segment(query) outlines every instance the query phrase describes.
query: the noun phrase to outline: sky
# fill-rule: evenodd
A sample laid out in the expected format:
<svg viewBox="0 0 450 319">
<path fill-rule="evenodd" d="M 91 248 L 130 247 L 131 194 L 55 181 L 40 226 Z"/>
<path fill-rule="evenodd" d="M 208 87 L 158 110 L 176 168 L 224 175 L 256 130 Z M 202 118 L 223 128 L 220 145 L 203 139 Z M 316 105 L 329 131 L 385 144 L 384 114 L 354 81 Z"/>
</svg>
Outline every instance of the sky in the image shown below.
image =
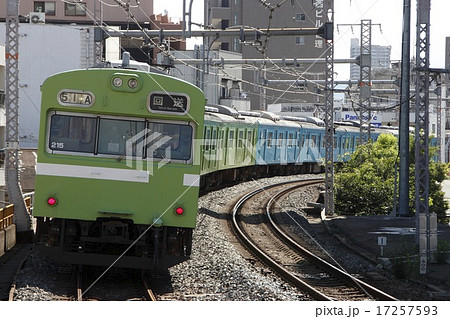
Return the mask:
<svg viewBox="0 0 450 319">
<path fill-rule="evenodd" d="M 372 31 L 372 45 L 391 45 L 391 60 L 400 60 L 401 56 L 403 0 L 335 0 L 335 11 L 334 15 L 335 29 L 335 58 L 350 58 L 350 39 L 360 37 L 360 27 L 349 28 L 338 24 L 360 24 L 361 19 L 371 19 L 373 24 Z M 445 37 L 450 37 L 450 29 L 448 19 L 448 12 L 450 12 L 450 0 L 431 0 L 430 51 L 430 68 L 445 68 Z M 154 13 L 162 13 L 166 9 L 170 17 L 182 19 L 182 12 L 183 0 L 154 0 Z M 416 0 L 411 0 L 411 46 L 411 56 L 415 55 L 416 33 L 415 29 L 416 23 Z M 193 0 L 193 22 L 203 23 L 203 0 Z M 348 80 L 350 67 L 346 65 L 335 65 L 338 80 Z M 201 43 L 200 39 L 188 41 L 188 46 L 193 43 Z M 276 4 L 280 0 L 272 0 L 271 3 Z M 285 3 L 290 6 L 290 1 Z M 186 0 L 187 4 L 191 1 Z"/>
</svg>

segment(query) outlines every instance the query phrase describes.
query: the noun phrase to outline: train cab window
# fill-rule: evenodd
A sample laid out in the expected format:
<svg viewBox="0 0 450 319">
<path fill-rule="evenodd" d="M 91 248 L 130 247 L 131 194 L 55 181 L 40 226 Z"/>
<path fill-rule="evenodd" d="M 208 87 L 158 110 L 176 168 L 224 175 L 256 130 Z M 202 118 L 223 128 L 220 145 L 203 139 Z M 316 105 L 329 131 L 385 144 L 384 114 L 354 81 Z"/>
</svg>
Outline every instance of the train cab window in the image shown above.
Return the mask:
<svg viewBox="0 0 450 319">
<path fill-rule="evenodd" d="M 146 149 L 147 153 L 147 158 L 156 159 L 187 161 L 191 159 L 191 155 L 193 135 L 193 130 L 192 126 L 184 124 L 150 122 L 149 122 L 148 123 L 148 129 Z"/>
<path fill-rule="evenodd" d="M 95 149 L 95 142 L 97 119 L 94 117 L 88 117 L 67 115 L 53 114 L 50 119 L 50 123 L 48 145 L 49 150 L 54 151 L 76 152 L 87 153 L 94 153 Z"/>
<path fill-rule="evenodd" d="M 138 156 L 142 157 L 143 134 L 141 132 L 143 132 L 145 128 L 145 121 L 136 121 L 112 119 L 100 119 L 99 125 L 98 146 L 98 154 L 117 155 L 123 155 Z M 141 143 L 137 140 L 131 138 L 140 133 L 142 134 Z M 141 144 L 140 148 L 136 147 Z"/>
</svg>

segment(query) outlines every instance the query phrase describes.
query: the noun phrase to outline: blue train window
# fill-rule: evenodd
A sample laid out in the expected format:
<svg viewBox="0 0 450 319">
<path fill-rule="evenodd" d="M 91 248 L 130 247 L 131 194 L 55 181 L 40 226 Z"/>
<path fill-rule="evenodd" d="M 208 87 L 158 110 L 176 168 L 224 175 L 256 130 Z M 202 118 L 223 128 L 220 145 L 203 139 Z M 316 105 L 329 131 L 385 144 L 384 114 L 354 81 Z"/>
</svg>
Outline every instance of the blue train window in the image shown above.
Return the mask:
<svg viewBox="0 0 450 319">
<path fill-rule="evenodd" d="M 273 132 L 269 132 L 267 138 L 267 147 L 271 147 L 272 146 Z"/>
<path fill-rule="evenodd" d="M 316 145 L 316 135 L 312 135 L 311 138 L 310 143 L 310 147 L 315 147 Z"/>
</svg>

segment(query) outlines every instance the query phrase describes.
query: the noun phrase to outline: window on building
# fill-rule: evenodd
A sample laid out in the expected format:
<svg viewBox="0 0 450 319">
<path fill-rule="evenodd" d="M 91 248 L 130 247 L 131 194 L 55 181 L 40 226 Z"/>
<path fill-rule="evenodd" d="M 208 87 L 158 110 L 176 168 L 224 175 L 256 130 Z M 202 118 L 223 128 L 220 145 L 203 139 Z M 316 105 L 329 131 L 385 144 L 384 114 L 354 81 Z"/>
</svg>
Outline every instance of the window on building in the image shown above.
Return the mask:
<svg viewBox="0 0 450 319">
<path fill-rule="evenodd" d="M 295 15 L 295 19 L 297 22 L 301 22 L 306 20 L 306 15 L 303 13 L 296 13 Z"/>
<path fill-rule="evenodd" d="M 295 39 L 295 44 L 298 45 L 303 45 L 307 44 L 305 42 L 305 36 L 296 36 Z"/>
<path fill-rule="evenodd" d="M 229 7 L 229 0 L 222 0 L 222 7 L 225 7 L 223 8 L 228 7 Z"/>
<path fill-rule="evenodd" d="M 72 3 L 65 3 L 65 15 L 68 16 L 86 16 L 86 3 L 82 2 L 74 2 Z"/>
<path fill-rule="evenodd" d="M 221 22 L 221 29 L 227 29 L 229 26 L 229 20 L 227 19 L 223 19 Z"/>
<path fill-rule="evenodd" d="M 47 15 L 55 15 L 56 11 L 56 3 L 53 1 L 35 1 L 34 4 L 34 12 L 42 12 L 46 14 Z"/>
</svg>

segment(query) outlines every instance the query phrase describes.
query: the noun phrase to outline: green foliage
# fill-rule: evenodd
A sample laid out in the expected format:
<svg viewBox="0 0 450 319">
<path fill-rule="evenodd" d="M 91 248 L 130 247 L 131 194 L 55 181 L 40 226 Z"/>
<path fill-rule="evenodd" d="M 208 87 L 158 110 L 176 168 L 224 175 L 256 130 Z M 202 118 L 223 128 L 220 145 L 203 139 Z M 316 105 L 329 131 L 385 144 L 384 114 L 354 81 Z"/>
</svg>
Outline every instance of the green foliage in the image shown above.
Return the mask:
<svg viewBox="0 0 450 319">
<path fill-rule="evenodd" d="M 419 273 L 419 257 L 417 253 L 417 248 L 414 244 L 403 242 L 400 246 L 395 249 L 391 251 L 388 251 L 387 256 L 389 257 L 390 265 L 390 269 L 392 273 L 396 278 L 400 279 L 411 278 Z"/>
<path fill-rule="evenodd" d="M 375 143 L 370 142 L 364 145 L 359 146 L 342 167 L 336 171 L 335 182 L 335 209 L 337 213 L 345 215 L 380 215 L 387 214 L 392 211 L 396 173 L 395 168 L 398 163 L 398 142 L 396 137 L 390 134 L 381 134 Z M 449 170 L 448 165 L 430 161 L 429 168 L 430 212 L 437 214 L 439 222 L 446 222 L 447 218 L 445 212 L 448 208 L 448 204 L 444 199 L 444 195 L 441 188 L 441 183 L 446 177 Z M 415 215 L 415 189 L 414 139 L 411 137 L 412 142 L 410 146 L 410 191 L 409 202 L 411 216 Z M 434 154 L 435 150 L 430 147 L 430 159 Z"/>
<path fill-rule="evenodd" d="M 437 263 L 440 264 L 445 264 L 447 259 L 450 254 L 450 243 L 446 241 L 438 241 L 437 246 L 437 250 L 435 254 L 435 258 Z"/>
</svg>

